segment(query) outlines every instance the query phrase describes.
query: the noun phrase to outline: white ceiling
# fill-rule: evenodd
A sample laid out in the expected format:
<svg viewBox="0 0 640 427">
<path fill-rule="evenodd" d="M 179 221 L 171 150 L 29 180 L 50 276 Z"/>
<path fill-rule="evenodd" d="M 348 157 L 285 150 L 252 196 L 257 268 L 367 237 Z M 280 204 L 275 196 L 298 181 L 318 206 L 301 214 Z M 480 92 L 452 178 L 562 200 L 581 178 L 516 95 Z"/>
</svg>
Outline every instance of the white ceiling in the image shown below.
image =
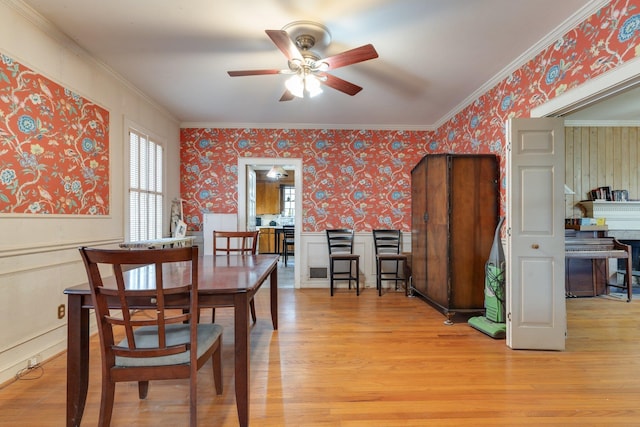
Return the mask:
<svg viewBox="0 0 640 427">
<path fill-rule="evenodd" d="M 184 125 L 202 123 L 210 126 L 375 128 L 382 129 L 431 129 L 445 121 L 476 94 L 501 78 L 531 48 L 540 49 L 554 41 L 548 34 L 557 36 L 595 10 L 601 0 L 227 0 L 23 0 L 81 47 L 163 107 Z M 379 58 L 335 70 L 332 74 L 365 88 L 353 97 L 328 88 L 317 98 L 279 102 L 286 76 L 280 75 L 229 77 L 225 71 L 269 68 L 286 69 L 286 59 L 265 34 L 264 29 L 280 29 L 289 22 L 308 19 L 328 26 L 333 39 L 324 55 L 328 56 L 369 43 L 375 45 Z"/>
</svg>

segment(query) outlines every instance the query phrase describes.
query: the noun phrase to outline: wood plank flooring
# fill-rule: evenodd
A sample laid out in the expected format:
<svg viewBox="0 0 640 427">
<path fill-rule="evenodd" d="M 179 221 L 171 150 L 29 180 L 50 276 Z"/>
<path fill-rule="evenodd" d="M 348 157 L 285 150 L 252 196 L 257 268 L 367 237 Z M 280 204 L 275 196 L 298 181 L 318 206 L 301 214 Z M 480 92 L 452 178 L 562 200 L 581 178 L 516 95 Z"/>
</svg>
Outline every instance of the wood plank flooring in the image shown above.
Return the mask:
<svg viewBox="0 0 640 427">
<path fill-rule="evenodd" d="M 567 300 L 568 312 L 567 350 L 563 352 L 515 351 L 506 347 L 504 340 L 494 340 L 469 327 L 462 318 L 452 326 L 443 325 L 444 317 L 419 298 L 406 298 L 402 292 L 390 292 L 378 297 L 374 289 L 367 289 L 357 298 L 354 291 L 338 290 L 332 299 L 327 290 L 309 289 L 302 290 L 284 289 L 280 291 L 280 330 L 272 331 L 268 312 L 268 289 L 262 289 L 256 298 L 259 321 L 251 330 L 251 426 L 522 426 L 640 426 L 640 298 L 630 303 L 605 297 Z M 0 391 L 0 426 L 63 426 L 65 414 L 65 357 L 64 353 L 18 381 L 5 385 Z M 112 426 L 186 426 L 188 422 L 188 389 L 185 381 L 151 382 L 148 399 L 139 401 L 136 384 L 118 384 Z M 230 309 L 218 309 L 216 318 L 224 327 L 224 394 L 217 397 L 213 391 L 209 365 L 199 375 L 199 426 L 238 426 L 233 383 L 233 323 Z M 100 376 L 97 337 L 92 338 L 89 393 L 82 425 L 95 426 L 97 421 L 100 393 Z"/>
</svg>

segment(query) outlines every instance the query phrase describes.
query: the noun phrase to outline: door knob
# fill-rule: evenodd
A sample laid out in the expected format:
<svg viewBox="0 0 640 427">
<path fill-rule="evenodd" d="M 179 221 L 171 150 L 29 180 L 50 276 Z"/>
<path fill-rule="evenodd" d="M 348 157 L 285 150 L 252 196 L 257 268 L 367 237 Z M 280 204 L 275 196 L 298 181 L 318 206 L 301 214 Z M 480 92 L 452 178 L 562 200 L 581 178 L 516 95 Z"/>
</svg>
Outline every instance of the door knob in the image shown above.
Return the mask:
<svg viewBox="0 0 640 427">
<path fill-rule="evenodd" d="M 534 249 L 539 249 L 539 245 L 534 243 L 535 244 L 533 244 L 530 246 Z"/>
</svg>

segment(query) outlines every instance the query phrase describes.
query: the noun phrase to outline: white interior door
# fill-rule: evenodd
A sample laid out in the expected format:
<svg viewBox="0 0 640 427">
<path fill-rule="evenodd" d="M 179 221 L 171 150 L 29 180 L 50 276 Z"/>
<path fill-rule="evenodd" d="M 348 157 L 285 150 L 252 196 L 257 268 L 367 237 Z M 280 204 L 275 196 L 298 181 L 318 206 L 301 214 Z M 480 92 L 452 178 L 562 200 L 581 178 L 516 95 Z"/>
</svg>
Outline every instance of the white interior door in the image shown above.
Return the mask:
<svg viewBox="0 0 640 427">
<path fill-rule="evenodd" d="M 507 124 L 507 278 L 507 346 L 517 349 L 563 350 L 565 346 L 566 328 L 566 317 L 564 271 L 564 120 L 557 118 L 543 118 L 535 119 L 513 118 Z"/>
<path fill-rule="evenodd" d="M 254 231 L 256 230 L 256 172 L 251 166 L 247 166 L 247 230 Z"/>
</svg>

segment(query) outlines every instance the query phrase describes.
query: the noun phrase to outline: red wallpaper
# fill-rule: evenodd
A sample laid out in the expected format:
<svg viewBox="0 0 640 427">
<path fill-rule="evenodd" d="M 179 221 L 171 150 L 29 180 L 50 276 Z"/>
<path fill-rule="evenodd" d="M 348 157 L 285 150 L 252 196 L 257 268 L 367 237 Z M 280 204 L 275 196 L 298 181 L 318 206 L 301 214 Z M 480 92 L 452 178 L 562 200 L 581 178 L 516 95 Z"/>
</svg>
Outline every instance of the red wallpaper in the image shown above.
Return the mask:
<svg viewBox="0 0 640 427">
<path fill-rule="evenodd" d="M 38 74 L 4 54 L 0 54 L 0 213 L 43 214 L 109 215 L 109 112 L 103 108 Z"/>
<path fill-rule="evenodd" d="M 303 158 L 303 229 L 309 231 L 338 227 L 352 227 L 359 230 L 388 227 L 408 229 L 410 222 L 410 170 L 424 154 L 426 149 L 426 132 L 361 131 L 353 130 L 224 129 L 181 129 L 181 197 L 187 200 L 184 216 L 191 229 L 201 229 L 202 213 L 210 212 L 237 213 L 237 157 Z"/>
<path fill-rule="evenodd" d="M 291 157 L 304 159 L 303 225 L 304 231 L 321 231 L 327 228 L 347 226 L 361 232 L 384 226 L 410 231 L 410 171 L 423 155 L 430 153 L 495 153 L 502 158 L 502 173 L 505 167 L 502 155 L 506 120 L 510 117 L 528 117 L 531 109 L 579 85 L 640 55 L 640 0 L 614 0 L 540 53 L 461 111 L 434 132 L 256 129 L 183 129 L 181 133 L 181 194 L 186 201 L 185 217 L 190 229 L 201 230 L 202 212 L 237 212 L 237 157 Z M 504 206 L 504 178 L 501 192 Z"/>
</svg>

